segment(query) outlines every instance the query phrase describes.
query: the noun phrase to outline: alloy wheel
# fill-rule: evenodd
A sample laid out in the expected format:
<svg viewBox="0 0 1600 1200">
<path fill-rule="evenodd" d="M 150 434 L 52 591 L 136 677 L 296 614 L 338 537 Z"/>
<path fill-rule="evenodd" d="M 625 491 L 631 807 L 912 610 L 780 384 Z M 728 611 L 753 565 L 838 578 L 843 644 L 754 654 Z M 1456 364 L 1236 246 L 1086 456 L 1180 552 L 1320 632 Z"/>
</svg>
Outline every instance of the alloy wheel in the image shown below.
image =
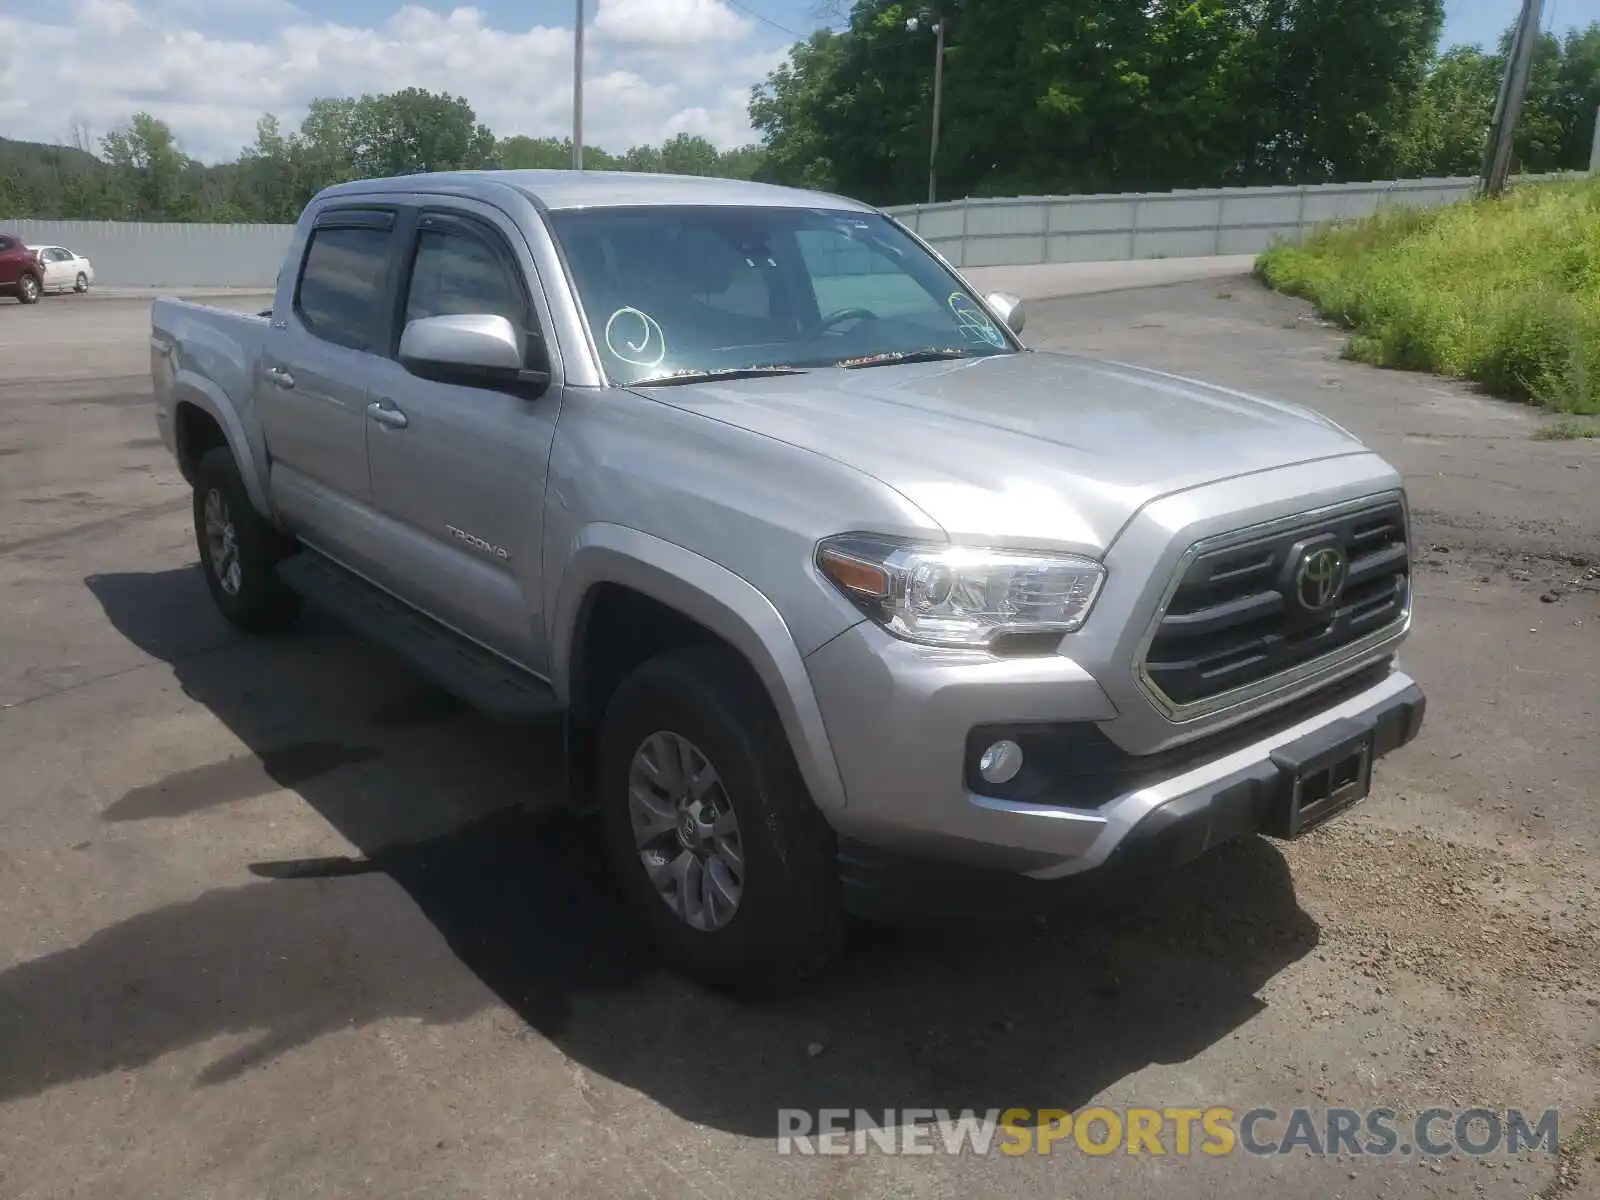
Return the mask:
<svg viewBox="0 0 1600 1200">
<path fill-rule="evenodd" d="M 208 554 L 213 571 L 220 585 L 229 596 L 237 595 L 242 585 L 242 567 L 235 530 L 227 500 L 218 489 L 212 488 L 207 492 L 204 505 L 204 527 Z"/>
<path fill-rule="evenodd" d="M 641 863 L 662 901 L 686 924 L 700 931 L 723 929 L 738 911 L 745 880 L 745 862 L 737 815 L 714 766 L 699 748 L 680 734 L 660 730 L 646 738 L 635 751 L 629 771 L 628 806 L 630 821 Z"/>
</svg>

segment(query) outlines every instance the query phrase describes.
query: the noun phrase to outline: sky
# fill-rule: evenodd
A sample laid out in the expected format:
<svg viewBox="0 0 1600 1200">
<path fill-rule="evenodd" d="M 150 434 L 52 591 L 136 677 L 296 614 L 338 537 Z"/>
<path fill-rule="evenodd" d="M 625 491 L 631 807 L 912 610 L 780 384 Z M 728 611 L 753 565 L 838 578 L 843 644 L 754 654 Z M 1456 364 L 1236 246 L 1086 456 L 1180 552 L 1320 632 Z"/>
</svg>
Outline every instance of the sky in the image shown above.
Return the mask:
<svg viewBox="0 0 1600 1200">
<path fill-rule="evenodd" d="M 143 109 L 170 123 L 186 153 L 209 163 L 233 158 L 253 138 L 257 117 L 270 110 L 290 129 L 297 126 L 311 98 L 419 87 L 465 96 L 496 135 L 564 136 L 571 132 L 573 0 L 196 0 L 0 0 L 0 137 L 69 143 L 77 126 L 96 139 Z M 839 19 L 823 0 L 586 0 L 585 143 L 616 152 L 688 131 L 727 149 L 754 140 L 746 115 L 750 88 L 781 62 L 795 38 Z M 1446 0 L 1446 42 L 1492 43 L 1519 8 L 1519 0 Z M 1600 20 L 1600 0 L 1544 0 L 1545 26 L 1556 30 Z"/>
</svg>

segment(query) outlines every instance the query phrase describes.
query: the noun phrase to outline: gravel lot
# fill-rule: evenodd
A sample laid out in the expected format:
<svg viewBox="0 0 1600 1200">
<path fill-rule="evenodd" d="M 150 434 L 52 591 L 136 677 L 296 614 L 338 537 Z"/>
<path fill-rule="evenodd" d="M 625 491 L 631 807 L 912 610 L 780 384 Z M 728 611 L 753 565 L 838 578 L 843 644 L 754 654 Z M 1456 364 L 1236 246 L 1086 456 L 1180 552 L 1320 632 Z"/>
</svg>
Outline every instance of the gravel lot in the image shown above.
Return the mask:
<svg viewBox="0 0 1600 1200">
<path fill-rule="evenodd" d="M 1409 666 L 1431 697 L 1424 736 L 1380 765 L 1374 795 L 1353 815 L 1292 846 L 1251 839 L 1157 884 L 1087 898 L 1072 919 L 983 932 L 935 929 L 866 936 L 835 975 L 802 999 L 757 1009 L 703 994 L 654 970 L 616 910 L 581 829 L 521 813 L 516 800 L 556 794 L 554 748 L 493 727 L 324 622 L 275 643 L 242 641 L 215 616 L 196 568 L 185 488 L 156 438 L 149 405 L 146 299 L 85 297 L 0 305 L 0 1106 L 0 1197 L 703 1197 L 1234 1196 L 1600 1196 L 1594 1145 L 1555 1160 L 1088 1157 L 1067 1147 L 1051 1156 L 780 1158 L 773 1143 L 778 1107 L 1182 1106 L 1559 1107 L 1566 1141 L 1600 1098 L 1600 443 L 1532 441 L 1540 417 L 1434 379 L 1375 371 L 1339 359 L 1337 333 L 1237 275 L 1031 303 L 1030 341 L 1132 360 L 1314 405 L 1368 439 L 1408 474 L 1423 553 Z"/>
</svg>

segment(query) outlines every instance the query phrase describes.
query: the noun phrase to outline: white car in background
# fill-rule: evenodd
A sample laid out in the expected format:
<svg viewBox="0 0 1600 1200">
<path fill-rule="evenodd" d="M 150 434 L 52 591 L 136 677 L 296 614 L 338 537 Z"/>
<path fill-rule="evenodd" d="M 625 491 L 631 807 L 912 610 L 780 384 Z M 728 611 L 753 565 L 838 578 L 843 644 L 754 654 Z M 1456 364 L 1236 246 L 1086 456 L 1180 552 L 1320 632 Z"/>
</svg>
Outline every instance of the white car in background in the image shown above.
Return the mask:
<svg viewBox="0 0 1600 1200">
<path fill-rule="evenodd" d="M 56 246 L 37 247 L 38 257 L 44 268 L 43 291 L 48 292 L 74 291 L 80 293 L 87 292 L 94 279 L 93 267 L 89 260 L 64 247 Z"/>
</svg>

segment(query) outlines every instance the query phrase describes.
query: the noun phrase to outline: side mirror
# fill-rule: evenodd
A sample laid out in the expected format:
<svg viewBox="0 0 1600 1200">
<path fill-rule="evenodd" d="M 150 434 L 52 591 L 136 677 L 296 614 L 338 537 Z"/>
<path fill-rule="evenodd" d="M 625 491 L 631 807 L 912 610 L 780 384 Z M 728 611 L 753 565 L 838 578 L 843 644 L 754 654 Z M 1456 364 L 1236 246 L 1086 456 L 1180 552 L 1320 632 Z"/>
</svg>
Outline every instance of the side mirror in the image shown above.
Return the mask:
<svg viewBox="0 0 1600 1200">
<path fill-rule="evenodd" d="M 541 389 L 549 383 L 549 371 L 526 369 L 527 351 L 525 335 L 504 316 L 486 313 L 445 315 L 416 319 L 407 324 L 400 340 L 399 360 L 408 371 L 421 377 L 470 386 L 510 388 L 533 387 Z"/>
<path fill-rule="evenodd" d="M 1020 335 L 1026 324 L 1026 313 L 1022 299 L 1012 294 L 997 292 L 989 294 L 986 298 L 986 302 L 1014 334 Z"/>
</svg>

